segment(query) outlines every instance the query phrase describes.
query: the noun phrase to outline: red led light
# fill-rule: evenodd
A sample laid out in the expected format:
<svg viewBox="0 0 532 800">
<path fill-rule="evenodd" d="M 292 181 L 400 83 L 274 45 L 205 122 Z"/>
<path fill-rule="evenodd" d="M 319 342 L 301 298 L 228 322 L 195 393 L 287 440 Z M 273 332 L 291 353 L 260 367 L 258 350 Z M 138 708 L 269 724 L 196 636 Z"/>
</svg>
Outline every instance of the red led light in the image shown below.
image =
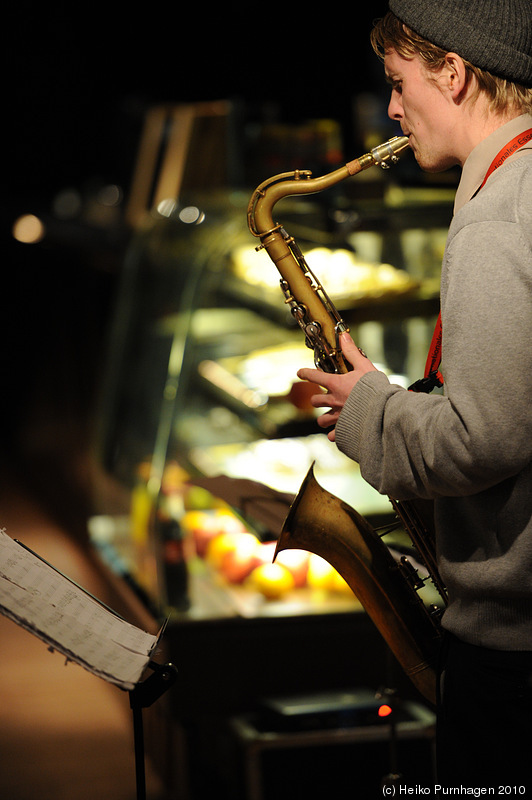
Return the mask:
<svg viewBox="0 0 532 800">
<path fill-rule="evenodd" d="M 378 712 L 378 716 L 380 717 L 384 717 L 388 716 L 392 713 L 392 709 L 389 705 L 385 704 L 384 704 L 379 707 Z"/>
</svg>

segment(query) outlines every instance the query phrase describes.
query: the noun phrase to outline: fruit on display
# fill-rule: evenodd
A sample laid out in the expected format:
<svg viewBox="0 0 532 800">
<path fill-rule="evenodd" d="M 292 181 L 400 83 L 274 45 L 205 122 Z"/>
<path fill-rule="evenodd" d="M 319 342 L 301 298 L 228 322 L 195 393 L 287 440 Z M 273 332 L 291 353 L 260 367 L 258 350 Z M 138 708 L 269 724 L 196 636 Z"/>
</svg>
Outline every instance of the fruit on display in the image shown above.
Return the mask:
<svg viewBox="0 0 532 800">
<path fill-rule="evenodd" d="M 221 509 L 206 511 L 193 510 L 185 512 L 181 520 L 181 524 L 193 540 L 196 553 L 200 558 L 205 558 L 210 541 L 222 534 L 247 532 L 247 528 L 243 522 L 228 509 Z"/>
<path fill-rule="evenodd" d="M 299 410 L 309 412 L 315 410 L 310 400 L 311 397 L 321 391 L 308 381 L 298 381 L 293 383 L 287 396 L 289 401 Z"/>
<path fill-rule="evenodd" d="M 352 591 L 337 571 L 321 557 L 303 550 L 283 550 L 276 554 L 277 541 L 263 541 L 248 523 L 232 507 L 206 489 L 192 484 L 189 477 L 179 465 L 171 461 L 165 470 L 155 517 L 160 527 L 179 530 L 179 536 L 166 537 L 167 553 L 172 554 L 178 545 L 186 561 L 195 560 L 214 575 L 217 580 L 229 586 L 242 586 L 261 595 L 268 600 L 277 600 L 296 590 L 305 589 L 321 593 L 344 593 Z M 134 531 L 142 526 L 144 539 L 154 506 L 147 502 L 149 472 L 139 470 L 139 480 L 132 505 L 132 522 Z"/>
<path fill-rule="evenodd" d="M 306 586 L 309 557 L 310 554 L 306 551 L 297 549 L 280 551 L 275 558 L 275 563 L 284 566 L 291 573 L 294 583 L 294 588 L 301 588 Z M 269 564 L 273 563 L 277 544 L 276 540 L 261 544 L 257 553 L 257 557 L 260 563 Z"/>
<path fill-rule="evenodd" d="M 342 577 L 327 561 L 313 552 L 309 557 L 307 577 L 307 583 L 311 588 L 330 592 L 351 592 L 351 590 L 346 582 Z"/>
<path fill-rule="evenodd" d="M 307 585 L 308 568 L 310 555 L 308 551 L 293 549 L 295 550 L 284 550 L 279 553 L 276 558 L 276 562 L 286 567 L 290 572 L 294 580 L 294 584 L 295 588 L 302 588 Z"/>
<path fill-rule="evenodd" d="M 256 565 L 256 554 L 260 544 L 255 535 L 249 532 L 231 532 L 222 534 L 212 539 L 207 548 L 206 559 L 207 563 L 216 570 L 230 583 L 242 583 Z"/>
<path fill-rule="evenodd" d="M 294 579 L 288 568 L 276 562 L 274 563 L 261 564 L 253 569 L 248 578 L 246 584 L 251 590 L 258 592 L 270 600 L 278 599 L 289 592 L 294 588 Z"/>
<path fill-rule="evenodd" d="M 277 599 L 295 589 L 308 588 L 326 593 L 343 594 L 351 591 L 345 581 L 335 569 L 321 557 L 303 550 L 282 550 L 275 556 L 277 541 L 261 542 L 240 517 L 227 508 L 219 508 L 206 511 L 186 511 L 181 522 L 183 528 L 194 541 L 196 555 L 223 581 L 231 585 L 244 585 L 249 589 L 259 592 L 268 599 Z"/>
<path fill-rule="evenodd" d="M 202 487 L 193 485 L 187 485 L 184 494 L 184 506 L 186 510 L 208 510 L 218 507 L 222 508 L 226 505 L 206 489 Z"/>
</svg>

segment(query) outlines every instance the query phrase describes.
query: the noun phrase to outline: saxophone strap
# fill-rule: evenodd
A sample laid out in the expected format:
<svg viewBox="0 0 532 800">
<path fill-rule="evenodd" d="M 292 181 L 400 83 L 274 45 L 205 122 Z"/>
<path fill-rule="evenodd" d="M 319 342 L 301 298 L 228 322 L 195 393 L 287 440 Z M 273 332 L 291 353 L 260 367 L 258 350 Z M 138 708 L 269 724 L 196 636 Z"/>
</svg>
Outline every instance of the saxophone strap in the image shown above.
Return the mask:
<svg viewBox="0 0 532 800">
<path fill-rule="evenodd" d="M 441 352 L 442 334 L 441 311 L 437 319 L 428 354 L 425 367 L 424 377 L 416 381 L 408 387 L 410 391 L 426 393 L 430 393 L 434 388 L 443 386 L 443 377 L 438 369 L 441 362 Z"/>
<path fill-rule="evenodd" d="M 440 312 L 438 316 L 435 328 L 430 345 L 425 367 L 424 377 L 416 381 L 409 387 L 409 391 L 429 393 L 436 387 L 443 387 L 443 377 L 439 370 L 441 359 L 442 325 Z M 480 186 L 473 197 L 482 189 L 490 176 L 510 156 L 526 144 L 532 140 L 532 128 L 519 134 L 504 146 L 494 158 Z"/>
</svg>

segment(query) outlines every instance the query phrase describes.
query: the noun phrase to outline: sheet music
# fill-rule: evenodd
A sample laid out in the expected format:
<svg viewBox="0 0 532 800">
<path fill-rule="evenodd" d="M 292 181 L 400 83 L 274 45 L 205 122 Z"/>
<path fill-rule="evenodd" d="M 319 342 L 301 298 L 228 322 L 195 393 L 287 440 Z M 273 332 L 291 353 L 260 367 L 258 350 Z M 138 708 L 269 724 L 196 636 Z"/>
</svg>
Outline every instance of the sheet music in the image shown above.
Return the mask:
<svg viewBox="0 0 532 800">
<path fill-rule="evenodd" d="M 5 529 L 0 529 L 0 612 L 44 641 L 53 649 L 102 678 L 130 691 L 140 679 L 158 642 L 158 637 L 144 632 L 121 618 L 36 555 L 7 535 Z"/>
</svg>

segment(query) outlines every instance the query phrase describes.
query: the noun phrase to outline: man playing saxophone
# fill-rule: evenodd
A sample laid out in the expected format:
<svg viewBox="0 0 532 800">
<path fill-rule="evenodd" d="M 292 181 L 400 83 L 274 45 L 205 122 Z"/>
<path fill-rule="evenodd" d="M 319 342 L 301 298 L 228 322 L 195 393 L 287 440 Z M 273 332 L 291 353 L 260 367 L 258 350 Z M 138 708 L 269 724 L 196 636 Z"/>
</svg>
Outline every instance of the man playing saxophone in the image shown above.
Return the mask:
<svg viewBox="0 0 532 800">
<path fill-rule="evenodd" d="M 418 497 L 434 499 L 439 571 L 447 587 L 450 602 L 441 620 L 445 632 L 439 685 L 437 746 L 439 782 L 447 786 L 510 787 L 514 796 L 532 793 L 532 777 L 528 763 L 532 752 L 532 349 L 530 342 L 532 319 L 532 5 L 530 0 L 390 0 L 388 14 L 372 30 L 372 47 L 383 58 L 386 77 L 392 87 L 388 115 L 399 122 L 421 169 L 435 173 L 459 164 L 462 171 L 442 266 L 441 289 L 441 393 L 411 392 L 393 384 L 358 349 L 348 333 L 341 334 L 342 352 L 354 369 L 342 375 L 302 368 L 297 376 L 327 390 L 312 396 L 313 406 L 327 409 L 317 420 L 342 452 L 359 463 L 363 477 L 380 492 L 404 501 Z"/>
</svg>

